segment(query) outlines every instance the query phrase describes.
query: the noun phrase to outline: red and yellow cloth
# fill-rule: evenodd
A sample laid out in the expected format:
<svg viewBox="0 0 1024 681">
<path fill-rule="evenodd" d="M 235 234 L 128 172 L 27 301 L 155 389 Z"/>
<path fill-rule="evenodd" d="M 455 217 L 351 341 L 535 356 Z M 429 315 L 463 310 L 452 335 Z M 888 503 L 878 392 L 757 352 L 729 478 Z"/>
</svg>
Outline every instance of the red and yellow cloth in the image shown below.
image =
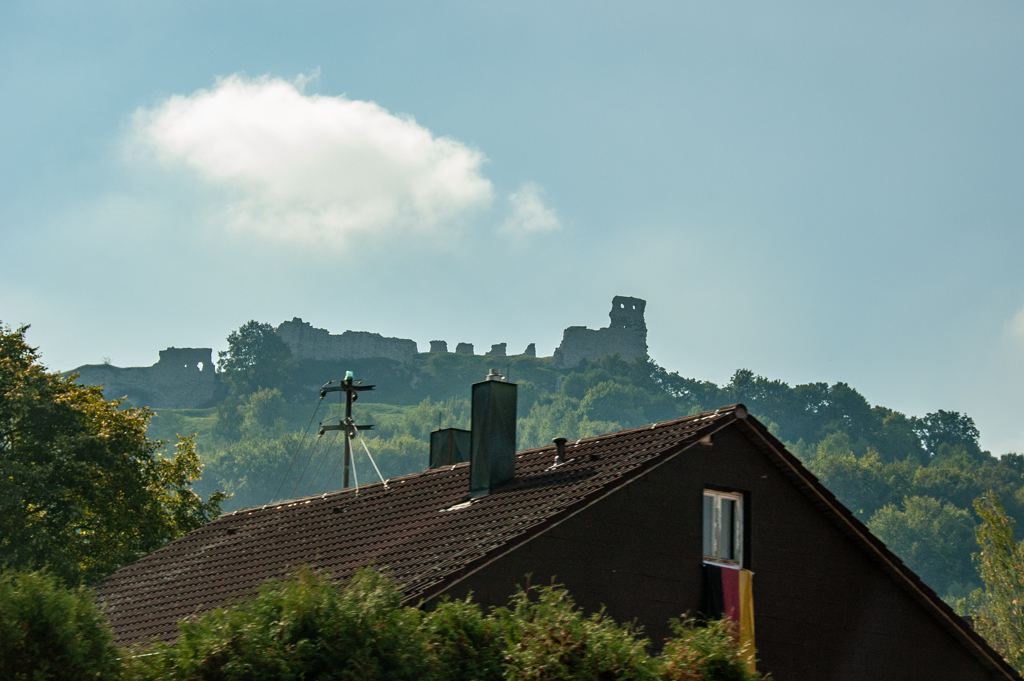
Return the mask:
<svg viewBox="0 0 1024 681">
<path fill-rule="evenodd" d="M 746 658 L 748 671 L 755 672 L 754 615 L 752 588 L 753 573 L 749 570 L 711 564 L 704 564 L 704 577 L 705 581 L 703 614 L 710 619 L 727 618 L 735 623 L 736 637 Z"/>
</svg>

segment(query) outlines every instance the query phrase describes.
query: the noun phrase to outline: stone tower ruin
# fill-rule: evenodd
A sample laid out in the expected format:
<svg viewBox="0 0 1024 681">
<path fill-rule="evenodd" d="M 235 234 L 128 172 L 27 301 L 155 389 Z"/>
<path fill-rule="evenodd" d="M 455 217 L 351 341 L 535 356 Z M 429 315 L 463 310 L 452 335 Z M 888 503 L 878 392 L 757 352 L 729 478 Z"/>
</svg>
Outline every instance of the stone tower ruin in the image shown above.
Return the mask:
<svg viewBox="0 0 1024 681">
<path fill-rule="evenodd" d="M 583 362 L 596 360 L 606 356 L 618 353 L 622 359 L 628 362 L 647 354 L 647 329 L 644 317 L 646 301 L 642 299 L 622 296 L 614 296 L 610 313 L 610 323 L 608 327 L 595 330 L 580 326 L 567 327 L 563 333 L 563 338 L 552 359 L 552 365 L 557 368 L 571 368 Z"/>
</svg>

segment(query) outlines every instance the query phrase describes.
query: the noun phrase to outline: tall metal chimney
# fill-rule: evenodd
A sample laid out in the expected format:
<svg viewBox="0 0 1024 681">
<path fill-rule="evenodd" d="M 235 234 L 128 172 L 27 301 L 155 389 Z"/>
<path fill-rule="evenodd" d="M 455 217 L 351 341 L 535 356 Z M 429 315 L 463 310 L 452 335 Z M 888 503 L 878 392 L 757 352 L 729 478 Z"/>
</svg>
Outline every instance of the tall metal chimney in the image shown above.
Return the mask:
<svg viewBox="0 0 1024 681">
<path fill-rule="evenodd" d="M 470 466 L 470 498 L 485 496 L 496 486 L 515 477 L 515 462 L 517 386 L 503 381 L 504 377 L 492 370 L 485 381 L 473 384 L 472 388 Z"/>
</svg>

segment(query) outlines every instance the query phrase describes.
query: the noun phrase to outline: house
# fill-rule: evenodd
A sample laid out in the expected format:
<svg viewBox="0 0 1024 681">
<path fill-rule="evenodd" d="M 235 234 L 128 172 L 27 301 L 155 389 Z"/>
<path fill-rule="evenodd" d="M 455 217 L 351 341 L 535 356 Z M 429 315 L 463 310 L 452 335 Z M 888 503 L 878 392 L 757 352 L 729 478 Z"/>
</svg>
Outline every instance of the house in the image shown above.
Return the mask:
<svg viewBox="0 0 1024 681">
<path fill-rule="evenodd" d="M 617 620 L 637 620 L 655 643 L 665 639 L 668 619 L 707 608 L 711 572 L 745 569 L 752 592 L 759 669 L 779 681 L 818 679 L 1021 679 L 1000 656 L 873 535 L 741 405 L 629 430 L 515 453 L 515 386 L 499 380 L 474 384 L 469 463 L 433 456 L 434 469 L 382 483 L 228 513 L 108 577 L 95 588 L 120 645 L 176 638 L 178 620 L 250 594 L 258 584 L 301 563 L 331 569 L 342 579 L 368 563 L 387 569 L 402 586 L 408 603 L 429 606 L 444 596 L 462 597 L 470 593 L 482 604 L 503 604 L 529 573 L 534 583 L 562 582 L 581 606 L 595 610 L 603 605 Z M 465 448 L 450 445 L 448 456 Z"/>
</svg>

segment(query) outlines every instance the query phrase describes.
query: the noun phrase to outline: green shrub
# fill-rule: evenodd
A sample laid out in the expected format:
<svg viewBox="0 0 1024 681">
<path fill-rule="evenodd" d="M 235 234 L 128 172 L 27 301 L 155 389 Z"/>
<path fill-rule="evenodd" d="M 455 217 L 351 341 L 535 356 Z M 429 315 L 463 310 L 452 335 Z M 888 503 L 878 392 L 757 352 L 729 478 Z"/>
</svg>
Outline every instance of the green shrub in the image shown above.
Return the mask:
<svg viewBox="0 0 1024 681">
<path fill-rule="evenodd" d="M 679 620 L 671 620 L 670 624 L 674 635 L 666 641 L 661 656 L 663 681 L 753 681 L 764 677 L 747 671 L 743 651 L 733 638 L 733 623 L 727 619 L 712 621 L 705 626 L 698 624 L 692 617 Z"/>
<path fill-rule="evenodd" d="M 500 608 L 493 613 L 503 627 L 507 649 L 505 676 L 509 681 L 610 680 L 652 680 L 658 678 L 658 663 L 645 651 L 648 643 L 632 625 L 619 625 L 602 610 L 587 617 L 575 604 L 565 588 L 551 587 L 521 589 L 511 598 L 510 608 Z"/>
<path fill-rule="evenodd" d="M 503 664 L 505 648 L 501 629 L 493 618 L 485 616 L 479 606 L 467 598 L 466 600 L 445 600 L 438 604 L 434 610 L 426 614 L 423 620 L 422 629 L 427 640 L 434 674 L 436 678 L 448 681 L 499 681 L 503 678 Z"/>
<path fill-rule="evenodd" d="M 389 579 L 370 569 L 360 570 L 343 589 L 337 589 L 330 578 L 305 568 L 283 581 L 270 581 L 261 587 L 256 598 L 230 608 L 214 610 L 180 626 L 182 633 L 175 647 L 157 644 L 150 650 L 137 650 L 130 674 L 138 679 L 177 679 L 193 681 L 252 681 L 294 679 L 333 679 L 410 681 L 422 679 L 429 671 L 427 649 L 419 625 L 423 614 L 416 609 L 401 607 L 401 593 Z"/>
<path fill-rule="evenodd" d="M 0 576 L 0 678 L 10 681 L 46 681 L 51 679 L 100 681 L 120 678 L 120 668 L 116 650 L 111 644 L 112 637 L 92 599 L 89 591 L 83 588 L 69 589 L 63 587 L 53 575 L 42 572 L 11 571 Z"/>
</svg>

